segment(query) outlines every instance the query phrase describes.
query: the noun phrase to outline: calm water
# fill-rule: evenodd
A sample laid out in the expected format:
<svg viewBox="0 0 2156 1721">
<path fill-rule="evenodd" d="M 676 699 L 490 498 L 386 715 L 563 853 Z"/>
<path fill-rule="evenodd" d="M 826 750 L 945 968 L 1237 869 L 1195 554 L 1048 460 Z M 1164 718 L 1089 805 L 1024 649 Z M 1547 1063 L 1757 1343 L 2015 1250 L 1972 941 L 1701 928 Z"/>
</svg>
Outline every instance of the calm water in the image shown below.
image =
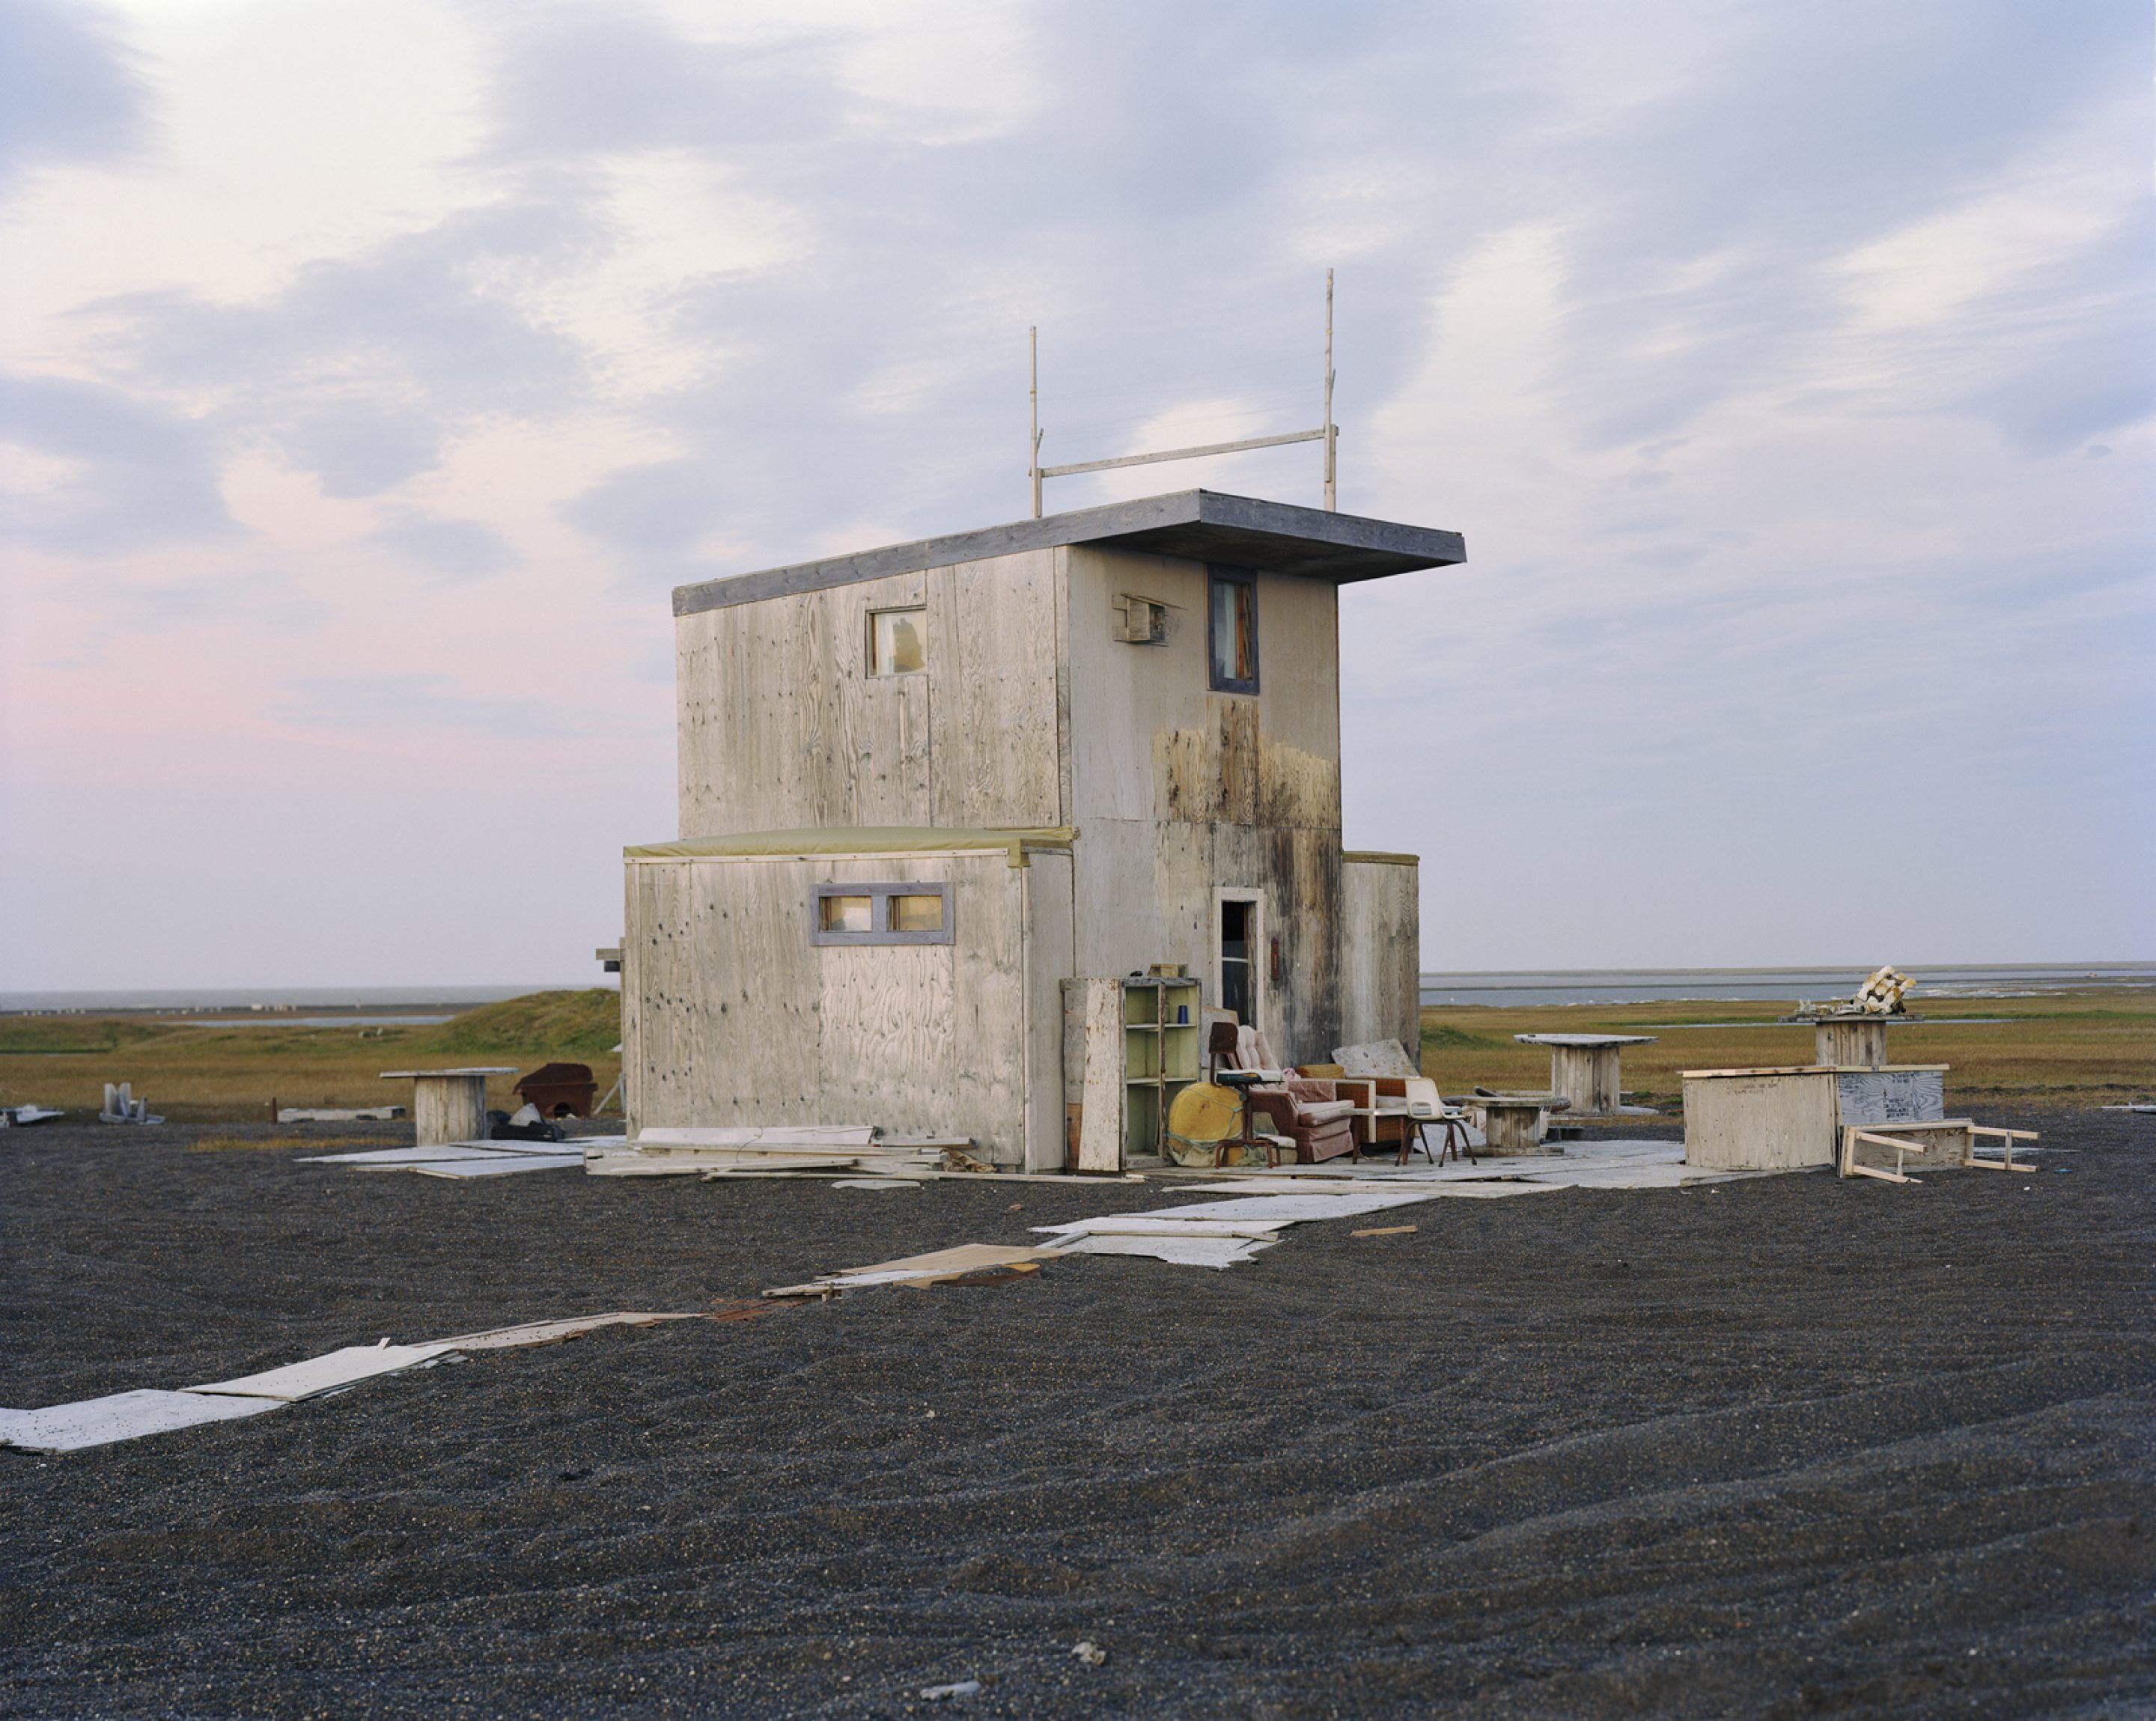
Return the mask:
<svg viewBox="0 0 2156 1721">
<path fill-rule="evenodd" d="M 1727 1001 L 1818 1001 L 1852 994 L 1876 965 L 1866 968 L 1767 968 L 1423 974 L 1421 999 L 1424 1004 L 1502 1005 L 1616 1004 L 1669 1000 Z M 1903 967 L 1915 982 L 1914 998 L 2017 996 L 2066 990 L 2156 986 L 2156 963 Z"/>
<path fill-rule="evenodd" d="M 152 1011 L 181 1015 L 227 1017 L 236 1012 L 256 1012 L 275 1025 L 299 1025 L 303 1020 L 288 1012 L 329 1009 L 370 1012 L 364 1025 L 441 1020 L 462 1009 L 549 989 L 581 989 L 600 983 L 592 979 L 553 984 L 434 987 L 218 989 L 0 992 L 0 1012 L 53 1012 Z M 331 1019 L 333 1025 L 360 1025 L 360 1019 L 348 1015 Z"/>
<path fill-rule="evenodd" d="M 1495 1005 L 1611 1004 L 1666 1000 L 1821 1000 L 1851 994 L 1872 968 L 1821 967 L 1795 968 L 1630 970 L 1558 970 L 1423 974 L 1423 1003 Z M 438 1020 L 456 1009 L 547 989 L 574 989 L 600 983 L 591 979 L 569 983 L 496 986 L 161 989 L 0 992 L 0 1011 L 155 1011 L 192 1017 L 230 1018 L 242 1011 L 283 1026 L 303 1021 L 290 1011 L 368 1011 L 365 1022 Z M 1918 998 L 2015 996 L 2056 991 L 2156 986 L 2156 963 L 1910 967 Z M 336 1025 L 362 1025 L 358 1017 L 342 1015 L 331 1020 Z"/>
</svg>

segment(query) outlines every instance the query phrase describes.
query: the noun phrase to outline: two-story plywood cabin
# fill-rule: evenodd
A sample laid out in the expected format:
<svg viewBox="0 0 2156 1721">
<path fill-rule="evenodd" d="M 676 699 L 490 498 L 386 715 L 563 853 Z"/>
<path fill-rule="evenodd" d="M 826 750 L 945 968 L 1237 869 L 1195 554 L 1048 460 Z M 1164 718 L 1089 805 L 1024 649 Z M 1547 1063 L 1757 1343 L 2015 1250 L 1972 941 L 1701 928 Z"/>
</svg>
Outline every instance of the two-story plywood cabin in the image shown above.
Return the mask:
<svg viewBox="0 0 2156 1721">
<path fill-rule="evenodd" d="M 628 850 L 623 974 L 625 1087 L 631 1126 L 874 1123 L 890 1131 L 972 1136 L 982 1157 L 1010 1167 L 1060 1168 L 1065 1157 L 1063 980 L 1186 963 L 1204 998 L 1261 1025 L 1283 1060 L 1317 1061 L 1343 1040 L 1418 1037 L 1419 909 L 1415 857 L 1342 850 L 1337 587 L 1464 560 L 1459 535 L 1199 491 L 1076 511 L 676 589 L 680 840 Z"/>
</svg>

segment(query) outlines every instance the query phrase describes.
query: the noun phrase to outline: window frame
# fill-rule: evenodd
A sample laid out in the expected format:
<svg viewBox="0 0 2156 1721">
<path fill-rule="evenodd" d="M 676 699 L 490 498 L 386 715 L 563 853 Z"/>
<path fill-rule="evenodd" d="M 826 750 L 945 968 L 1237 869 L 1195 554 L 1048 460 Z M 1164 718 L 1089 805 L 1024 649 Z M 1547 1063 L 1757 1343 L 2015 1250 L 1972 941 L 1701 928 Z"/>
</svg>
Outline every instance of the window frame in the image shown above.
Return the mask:
<svg viewBox="0 0 2156 1721">
<path fill-rule="evenodd" d="M 865 679 L 901 679 L 909 676 L 925 675 L 930 672 L 929 631 L 927 623 L 927 604 L 923 602 L 886 604 L 865 611 L 864 650 Z M 917 670 L 883 669 L 879 666 L 876 637 L 878 623 L 881 616 L 897 614 L 917 615 L 921 638 L 921 665 Z"/>
<path fill-rule="evenodd" d="M 1259 695 L 1260 652 L 1256 575 L 1254 570 L 1209 565 L 1206 604 L 1207 665 L 1210 691 L 1250 696 Z M 1251 673 L 1246 679 L 1221 674 L 1217 592 L 1223 585 L 1240 588 L 1248 594 Z"/>
<path fill-rule="evenodd" d="M 954 906 L 949 881 L 880 881 L 870 883 L 848 882 L 819 883 L 813 890 L 808 906 L 811 946 L 949 944 L 954 942 Z M 942 927 L 933 931 L 899 931 L 890 928 L 891 897 L 907 896 L 939 896 L 942 902 Z M 839 896 L 868 896 L 870 900 L 870 929 L 863 932 L 829 930 L 824 927 L 823 901 Z"/>
</svg>

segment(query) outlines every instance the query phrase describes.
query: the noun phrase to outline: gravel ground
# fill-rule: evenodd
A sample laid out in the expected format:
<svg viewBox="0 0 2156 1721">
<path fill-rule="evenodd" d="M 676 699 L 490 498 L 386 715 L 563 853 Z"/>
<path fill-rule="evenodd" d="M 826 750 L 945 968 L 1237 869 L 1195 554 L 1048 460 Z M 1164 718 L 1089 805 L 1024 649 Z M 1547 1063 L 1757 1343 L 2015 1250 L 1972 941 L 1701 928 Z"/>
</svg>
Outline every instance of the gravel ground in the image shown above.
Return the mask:
<svg viewBox="0 0 2156 1721">
<path fill-rule="evenodd" d="M 1347 1223 L 1301 1227 L 1255 1262 L 1223 1272 L 1095 1257 L 983 1287 L 879 1292 L 493 1355 L 382 1381 L 273 1415 L 53 1459 L 1 1452 L 0 1710 L 36 1716 L 1176 1714 L 1512 1716 L 2156 1714 L 2156 1377 L 2149 1318 L 2156 1118 L 2063 1112 L 2022 1119 L 2061 1149 L 2028 1176 L 1947 1173 L 1912 1189 L 1797 1175 L 1707 1189 L 1441 1201 L 1362 1223 L 1415 1223 L 1413 1235 L 1354 1239 Z M 0 1135 L 0 1402 L 23 1406 L 228 1376 L 388 1334 L 404 1341 L 589 1310 L 734 1308 L 769 1285 L 958 1241 L 1024 1241 L 1027 1224 L 1157 1204 L 1161 1187 L 968 1182 L 898 1194 L 544 1174 L 473 1184 L 294 1164 L 291 1151 L 185 1151 L 201 1131 L 48 1128 Z M 922 1687 L 970 1678 L 978 1693 L 931 1703 Z"/>
</svg>

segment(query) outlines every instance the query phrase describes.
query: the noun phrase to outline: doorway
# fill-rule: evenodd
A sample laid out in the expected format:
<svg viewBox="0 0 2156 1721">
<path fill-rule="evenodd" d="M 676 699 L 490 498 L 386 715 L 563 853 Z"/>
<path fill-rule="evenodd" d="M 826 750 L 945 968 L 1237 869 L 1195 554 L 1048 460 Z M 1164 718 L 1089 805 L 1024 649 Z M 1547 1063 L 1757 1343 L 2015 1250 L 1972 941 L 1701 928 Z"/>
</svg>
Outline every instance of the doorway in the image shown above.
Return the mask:
<svg viewBox="0 0 2156 1721">
<path fill-rule="evenodd" d="M 1258 958 L 1262 937 L 1262 899 L 1253 894 L 1218 892 L 1215 908 L 1217 995 L 1221 1007 L 1235 1013 L 1238 1023 L 1255 1028 L 1261 1025 L 1262 973 Z"/>
</svg>

